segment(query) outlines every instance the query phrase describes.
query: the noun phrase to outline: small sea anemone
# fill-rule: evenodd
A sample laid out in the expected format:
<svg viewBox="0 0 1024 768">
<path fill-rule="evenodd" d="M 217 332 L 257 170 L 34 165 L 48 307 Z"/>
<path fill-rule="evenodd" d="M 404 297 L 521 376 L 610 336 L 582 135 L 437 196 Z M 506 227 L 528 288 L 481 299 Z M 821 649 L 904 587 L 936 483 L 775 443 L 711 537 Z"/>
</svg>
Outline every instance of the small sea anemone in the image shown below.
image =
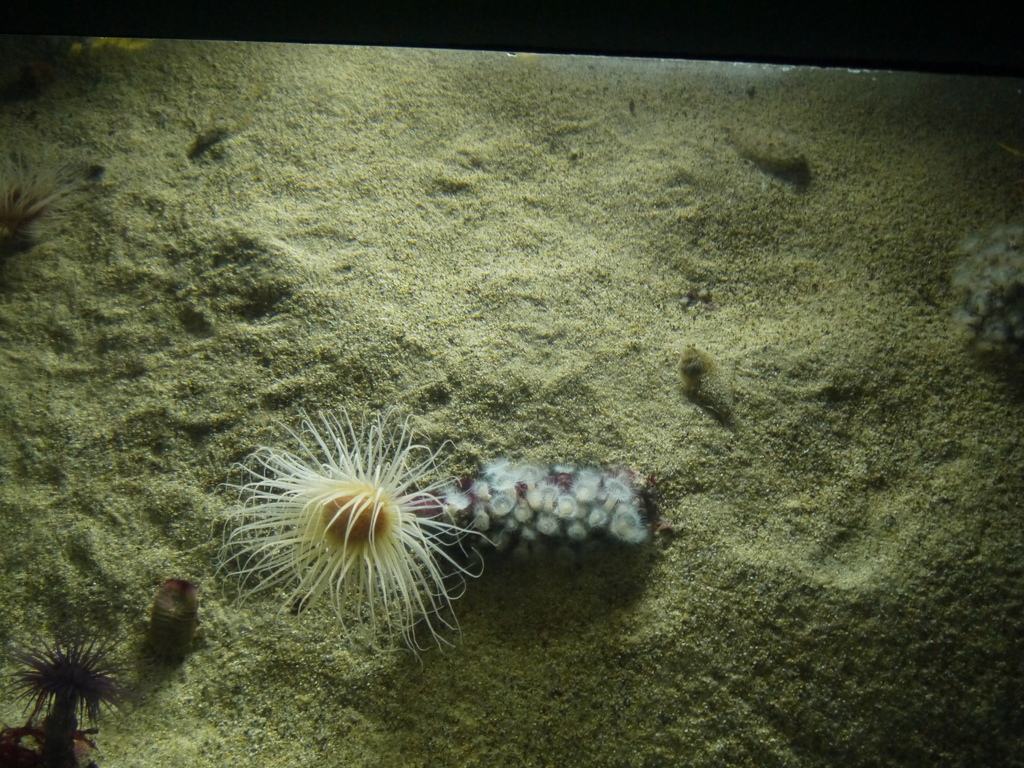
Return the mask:
<svg viewBox="0 0 1024 768">
<path fill-rule="evenodd" d="M 74 188 L 65 169 L 53 166 L 32 164 L 21 158 L 0 157 L 0 253 L 23 250 L 35 243 L 59 221 L 67 196 Z"/>
<path fill-rule="evenodd" d="M 240 492 L 241 504 L 227 512 L 229 529 L 221 555 L 224 566 L 243 579 L 243 597 L 283 586 L 290 593 L 281 610 L 304 609 L 327 595 L 345 630 L 371 639 L 383 636 L 389 644 L 400 638 L 412 650 L 420 649 L 415 630 L 421 622 L 434 640 L 442 645 L 441 627 L 456 628 L 450 604 L 468 572 L 451 554 L 451 549 L 467 531 L 447 518 L 435 492 L 442 483 L 436 478 L 437 454 L 417 442 L 407 422 L 396 422 L 390 414 L 356 423 L 344 412 L 339 417 L 320 414 L 318 423 L 305 416 L 298 432 L 287 430 L 300 449 L 295 453 L 264 445 L 241 467 L 245 474 L 242 484 L 227 484 Z"/>
<path fill-rule="evenodd" d="M 74 640 L 13 652 L 12 659 L 24 667 L 11 675 L 20 699 L 34 700 L 30 721 L 41 712 L 63 716 L 85 717 L 96 722 L 102 706 L 117 707 L 124 701 L 125 691 L 117 679 L 118 669 L 108 661 L 112 646 L 79 640 Z"/>
</svg>

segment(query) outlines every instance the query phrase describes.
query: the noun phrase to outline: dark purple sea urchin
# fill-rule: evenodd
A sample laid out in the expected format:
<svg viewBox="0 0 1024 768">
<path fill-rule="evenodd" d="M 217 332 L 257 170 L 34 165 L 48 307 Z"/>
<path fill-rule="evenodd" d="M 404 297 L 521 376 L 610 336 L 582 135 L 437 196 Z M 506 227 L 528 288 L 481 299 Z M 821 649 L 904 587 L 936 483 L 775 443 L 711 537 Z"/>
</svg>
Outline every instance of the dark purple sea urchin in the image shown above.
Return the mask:
<svg viewBox="0 0 1024 768">
<path fill-rule="evenodd" d="M 47 716 L 59 711 L 96 722 L 102 706 L 117 707 L 125 700 L 125 690 L 117 679 L 118 668 L 109 661 L 112 645 L 74 640 L 51 645 L 43 643 L 40 647 L 16 651 L 12 655 L 13 660 L 22 664 L 24 668 L 11 674 L 18 700 L 34 700 L 30 721 L 43 711 Z"/>
</svg>

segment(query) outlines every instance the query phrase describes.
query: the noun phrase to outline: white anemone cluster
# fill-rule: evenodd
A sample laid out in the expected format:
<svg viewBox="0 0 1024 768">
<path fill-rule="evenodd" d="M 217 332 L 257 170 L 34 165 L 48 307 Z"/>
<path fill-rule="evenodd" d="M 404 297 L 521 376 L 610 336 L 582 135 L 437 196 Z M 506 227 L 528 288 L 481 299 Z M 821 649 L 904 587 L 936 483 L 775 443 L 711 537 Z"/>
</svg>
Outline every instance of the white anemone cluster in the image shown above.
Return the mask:
<svg viewBox="0 0 1024 768">
<path fill-rule="evenodd" d="M 547 468 L 530 464 L 514 464 L 505 458 L 485 466 L 478 478 L 449 484 L 440 493 L 449 514 L 488 538 L 498 550 L 530 551 L 548 546 L 580 546 L 602 539 L 629 545 L 641 544 L 649 538 L 649 532 L 642 514 L 637 478 L 629 471 L 617 469 L 607 470 L 558 465 Z"/>
<path fill-rule="evenodd" d="M 961 294 L 963 302 L 955 318 L 973 333 L 975 342 L 981 350 L 1024 353 L 1024 225 L 1003 225 L 995 228 L 986 234 L 969 238 L 963 245 L 967 255 L 956 268 L 953 285 Z"/>
</svg>

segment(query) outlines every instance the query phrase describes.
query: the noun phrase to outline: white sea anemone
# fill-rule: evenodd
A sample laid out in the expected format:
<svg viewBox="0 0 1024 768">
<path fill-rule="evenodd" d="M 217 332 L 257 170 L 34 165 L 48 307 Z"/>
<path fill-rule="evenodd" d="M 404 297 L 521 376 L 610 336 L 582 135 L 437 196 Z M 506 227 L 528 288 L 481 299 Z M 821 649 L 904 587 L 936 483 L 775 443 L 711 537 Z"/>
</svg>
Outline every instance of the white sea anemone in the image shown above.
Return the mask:
<svg viewBox="0 0 1024 768">
<path fill-rule="evenodd" d="M 356 423 L 344 412 L 340 416 L 320 415 L 317 422 L 305 416 L 298 432 L 287 430 L 298 446 L 297 453 L 262 445 L 241 467 L 245 474 L 240 484 L 227 484 L 239 492 L 241 504 L 228 511 L 228 531 L 221 555 L 223 566 L 243 579 L 243 597 L 283 587 L 289 594 L 281 610 L 304 609 L 327 595 L 345 630 L 391 645 L 399 639 L 413 650 L 423 649 L 416 639 L 420 625 L 439 645 L 445 642 L 440 630 L 457 628 L 450 604 L 469 572 L 450 555 L 451 548 L 467 531 L 444 517 L 441 500 L 434 493 L 443 483 L 436 477 L 437 455 L 417 441 L 406 421 L 396 421 L 390 414 Z"/>
<path fill-rule="evenodd" d="M 31 163 L 20 157 L 0 157 L 0 255 L 25 249 L 49 233 L 62 218 L 68 197 L 76 188 L 69 167 Z"/>
</svg>

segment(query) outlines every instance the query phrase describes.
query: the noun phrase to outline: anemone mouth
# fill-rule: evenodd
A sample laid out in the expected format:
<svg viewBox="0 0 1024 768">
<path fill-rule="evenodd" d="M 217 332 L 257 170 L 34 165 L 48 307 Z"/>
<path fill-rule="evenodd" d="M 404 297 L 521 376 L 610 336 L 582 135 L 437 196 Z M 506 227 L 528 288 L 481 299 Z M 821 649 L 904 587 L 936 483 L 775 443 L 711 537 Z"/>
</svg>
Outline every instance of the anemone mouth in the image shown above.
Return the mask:
<svg viewBox="0 0 1024 768">
<path fill-rule="evenodd" d="M 335 494 L 317 503 L 317 509 L 312 515 L 319 517 L 319 523 L 323 528 L 322 537 L 326 545 L 337 547 L 372 547 L 375 541 L 394 535 L 394 527 L 399 524 L 400 512 L 395 502 L 387 495 L 370 485 L 356 485 L 341 489 Z"/>
<path fill-rule="evenodd" d="M 470 572 L 451 555 L 451 547 L 469 532 L 437 513 L 443 506 L 435 492 L 443 484 L 437 476 L 438 454 L 418 442 L 407 421 L 398 421 L 391 412 L 356 422 L 345 411 L 337 415 L 304 416 L 298 430 L 285 429 L 298 450 L 290 451 L 268 446 L 259 447 L 242 466 L 242 481 L 226 485 L 239 493 L 239 504 L 226 512 L 227 525 L 220 566 L 241 579 L 240 599 L 283 589 L 287 593 L 280 610 L 304 610 L 324 599 L 330 603 L 346 633 L 353 633 L 379 647 L 401 641 L 413 650 L 423 649 L 416 637 L 420 628 L 439 646 L 447 643 L 441 633 L 458 628 L 450 607 Z"/>
</svg>

